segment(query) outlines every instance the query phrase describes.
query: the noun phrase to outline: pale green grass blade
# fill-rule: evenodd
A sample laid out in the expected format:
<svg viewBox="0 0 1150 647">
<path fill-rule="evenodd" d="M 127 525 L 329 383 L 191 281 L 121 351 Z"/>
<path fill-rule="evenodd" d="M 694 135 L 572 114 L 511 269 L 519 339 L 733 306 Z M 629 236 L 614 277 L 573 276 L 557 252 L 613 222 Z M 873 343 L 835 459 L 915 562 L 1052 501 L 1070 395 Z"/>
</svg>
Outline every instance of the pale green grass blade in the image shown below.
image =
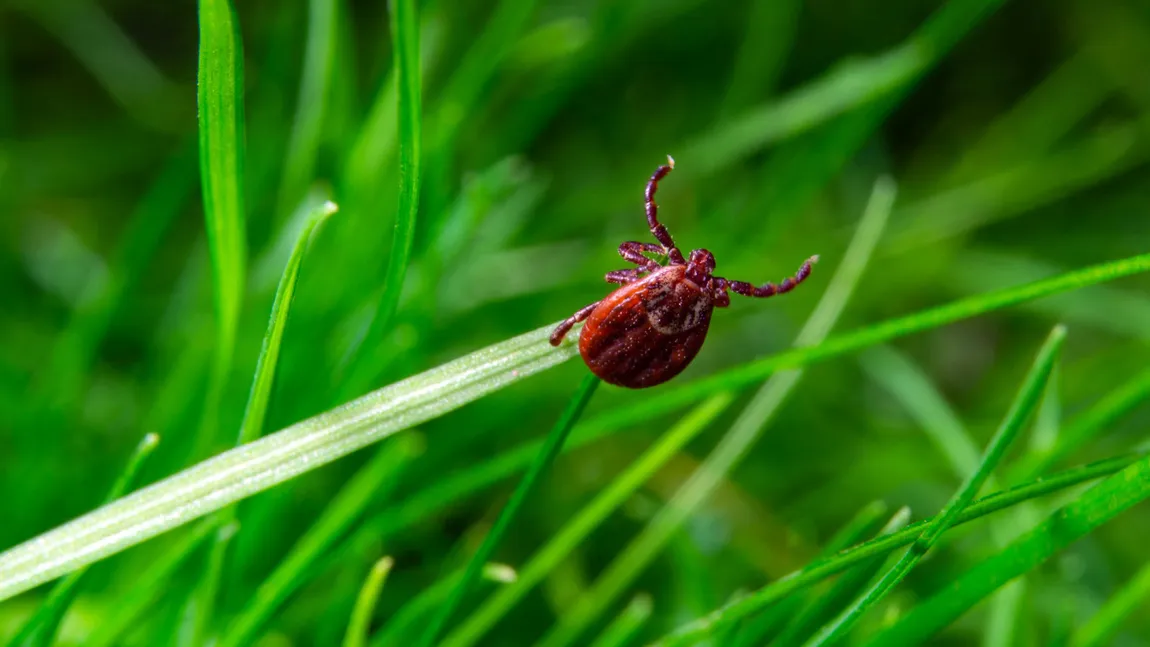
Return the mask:
<svg viewBox="0 0 1150 647">
<path fill-rule="evenodd" d="M 376 562 L 365 581 L 357 598 L 343 643 L 343 647 L 365 647 L 367 643 L 367 637 L 372 614 L 387 577 L 394 563 L 392 557 L 385 557 Z"/>
<path fill-rule="evenodd" d="M 548 435 L 541 450 L 514 491 L 480 546 L 470 560 L 462 578 L 443 604 L 423 635 L 420 644 L 428 647 L 435 644 L 440 632 L 479 577 L 482 569 L 509 528 L 522 506 L 540 478 L 550 467 L 559 453 L 568 435 L 601 382 L 598 377 L 588 373 Z"/>
<path fill-rule="evenodd" d="M 194 526 L 156 559 L 135 583 L 127 593 L 119 597 L 112 613 L 102 619 L 100 626 L 86 641 L 86 647 L 109 647 L 122 644 L 121 637 L 162 594 L 166 585 L 185 561 L 219 526 L 219 519 L 214 517 L 202 521 Z"/>
<path fill-rule="evenodd" d="M 631 496 L 661 467 L 702 431 L 729 406 L 733 398 L 730 394 L 720 394 L 699 405 L 666 433 L 646 452 L 614 480 L 519 568 L 516 581 L 500 589 L 462 622 L 440 643 L 440 647 L 466 647 L 475 643 L 494 627 L 500 619 L 587 539 L 591 532 L 600 525 Z"/>
<path fill-rule="evenodd" d="M 215 356 L 211 384 L 204 409 L 203 424 L 196 442 L 196 457 L 202 456 L 215 440 L 221 396 L 232 364 L 246 278 L 246 223 L 244 203 L 244 150 L 245 140 L 243 55 L 238 21 L 231 0 L 205 0 L 199 3 L 200 34 L 198 83 L 199 139 L 202 190 L 208 243 L 211 258 L 216 321 Z"/>
<path fill-rule="evenodd" d="M 481 397 L 569 359 L 578 353 L 573 343 L 553 348 L 547 340 L 555 323 L 492 346 L 358 398 L 342 406 L 202 462 L 197 465 L 0 554 L 0 600 L 112 554 L 323 465 L 402 430 L 447 413 Z"/>
<path fill-rule="evenodd" d="M 975 471 L 969 474 L 943 510 L 893 567 L 857 601 L 808 644 L 813 646 L 830 645 L 844 639 L 862 616 L 897 586 L 938 541 L 944 532 L 952 526 L 958 515 L 974 498 L 1020 433 L 1038 404 L 1066 336 L 1066 328 L 1056 325 L 1044 344 L 1003 422 L 992 438 Z"/>
<path fill-rule="evenodd" d="M 1004 550 L 988 558 L 906 613 L 893 627 L 874 636 L 866 645 L 920 644 L 1006 583 L 1038 566 L 1063 549 L 1150 495 L 1150 458 L 1143 457 L 1093 487 L 1048 517 L 1042 524 L 1020 537 Z"/>
<path fill-rule="evenodd" d="M 327 109 L 332 92 L 332 81 L 337 55 L 337 15 L 341 3 L 336 0 L 308 0 L 308 34 L 304 52 L 303 69 L 297 101 L 295 118 L 293 122 L 278 193 L 275 221 L 281 222 L 305 195 L 312 181 L 328 115 Z"/>
<path fill-rule="evenodd" d="M 855 546 L 829 558 L 816 560 L 799 571 L 790 574 L 745 597 L 724 606 L 705 616 L 680 627 L 653 644 L 662 646 L 694 644 L 712 633 L 753 614 L 777 604 L 796 591 L 803 589 L 878 555 L 884 555 L 903 546 L 911 545 L 938 517 L 934 517 L 911 525 L 901 531 Z M 1036 481 L 1031 484 L 1013 488 L 984 497 L 974 502 L 958 515 L 955 525 L 967 522 L 1053 492 L 1057 492 L 1097 478 L 1106 477 L 1146 460 L 1146 453 L 1111 459 L 1076 468 Z"/>
<path fill-rule="evenodd" d="M 818 595 L 807 607 L 803 609 L 777 638 L 771 642 L 771 647 L 793 647 L 800 645 L 826 623 L 830 621 L 866 587 L 879 572 L 884 565 L 885 557 L 875 557 L 870 560 L 852 568 L 841 575 L 837 581 L 824 593 Z M 889 535 L 906 527 L 910 519 L 910 508 L 902 507 L 895 513 L 878 533 L 879 537 Z"/>
<path fill-rule="evenodd" d="M 398 305 L 407 272 L 416 229 L 420 192 L 422 125 L 422 93 L 419 20 L 418 9 L 414 0 L 396 0 L 392 6 L 393 54 L 397 80 L 398 160 L 399 197 L 391 248 L 389 252 L 382 293 L 372 322 L 362 346 L 372 350 L 389 328 Z M 371 354 L 362 352 L 351 360 L 357 369 L 350 372 L 344 393 L 357 394 L 364 384 L 369 384 L 374 373 L 373 367 L 354 364 L 356 359 Z"/>
<path fill-rule="evenodd" d="M 798 135 L 858 107 L 885 100 L 871 121 L 875 122 L 907 92 L 913 83 L 931 68 L 971 29 L 1001 4 L 1003 0 L 951 0 L 940 9 L 902 45 L 886 53 L 861 62 L 845 63 L 801 89 L 751 112 L 685 146 L 684 158 L 693 160 L 700 173 L 713 171 L 732 163 L 769 144 Z"/>
<path fill-rule="evenodd" d="M 650 596 L 645 594 L 640 594 L 635 597 L 591 645 L 591 647 L 625 647 L 633 642 L 639 632 L 650 617 L 652 610 L 652 602 Z"/>
<path fill-rule="evenodd" d="M 54 642 L 59 625 L 71 604 L 79 593 L 78 585 L 88 568 L 80 568 L 62 579 L 53 587 L 37 611 L 14 636 L 7 644 L 11 647 L 38 647 L 50 645 Z M 105 499 L 105 503 L 116 500 L 129 490 L 143 464 L 157 446 L 160 438 L 155 434 L 149 433 L 139 443 Z"/>
<path fill-rule="evenodd" d="M 258 636 L 258 632 L 273 614 L 300 585 L 309 569 L 362 515 L 364 509 L 373 499 L 386 497 L 397 484 L 398 477 L 404 466 L 421 449 L 417 435 L 407 434 L 377 450 L 375 456 L 344 485 L 305 534 L 297 540 L 290 551 L 259 587 L 247 606 L 232 620 L 217 643 L 221 647 L 236 647 L 249 644 Z"/>
<path fill-rule="evenodd" d="M 759 390 L 709 456 L 633 541 L 627 545 L 594 584 L 565 615 L 560 617 L 555 627 L 542 641 L 543 647 L 562 647 L 577 641 L 584 632 L 658 554 L 691 514 L 715 489 L 744 456 L 788 397 L 803 374 L 802 369 L 774 374 Z M 891 179 L 883 177 L 876 182 L 870 199 L 850 244 L 825 293 L 796 338 L 796 346 L 821 343 L 829 333 L 853 292 L 884 228 L 895 199 L 895 187 Z"/>
<path fill-rule="evenodd" d="M 753 103 L 773 93 L 797 34 L 797 25 L 802 3 L 798 0 L 778 0 L 774 2 L 751 3 L 745 23 L 746 27 L 736 60 L 732 66 L 726 92 L 718 112 L 720 121 L 731 117 Z"/>
<path fill-rule="evenodd" d="M 1134 574 L 1122 588 L 1104 603 L 1092 617 L 1072 634 L 1069 641 L 1070 647 L 1098 647 L 1112 643 L 1113 636 L 1127 619 L 1136 615 L 1150 596 L 1150 565 L 1146 565 Z"/>
</svg>

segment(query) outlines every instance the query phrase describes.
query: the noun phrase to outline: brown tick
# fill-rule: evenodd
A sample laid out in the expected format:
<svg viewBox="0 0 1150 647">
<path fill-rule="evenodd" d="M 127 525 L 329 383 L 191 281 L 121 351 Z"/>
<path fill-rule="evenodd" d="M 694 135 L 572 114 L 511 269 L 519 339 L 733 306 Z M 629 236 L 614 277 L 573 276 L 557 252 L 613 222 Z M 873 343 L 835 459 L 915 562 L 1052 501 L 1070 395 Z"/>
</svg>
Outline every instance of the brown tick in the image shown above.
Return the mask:
<svg viewBox="0 0 1150 647">
<path fill-rule="evenodd" d="M 674 160 L 668 155 L 668 164 L 659 167 L 648 182 L 645 194 L 646 215 L 651 232 L 658 243 L 623 242 L 618 249 L 620 256 L 639 267 L 608 272 L 605 280 L 622 285 L 603 300 L 584 307 L 558 325 L 550 337 L 551 344 L 558 346 L 575 323 L 586 320 L 579 337 L 580 353 L 591 371 L 606 382 L 629 388 L 644 388 L 660 384 L 674 377 L 687 367 L 703 345 L 714 307 L 727 307 L 730 303 L 728 289 L 745 296 L 764 298 L 790 291 L 809 276 L 817 255 L 807 259 L 795 274 L 778 284 L 769 283 L 756 287 L 750 283 L 714 276 L 715 258 L 707 249 L 693 249 L 688 260 L 675 245 L 665 226 L 658 222 L 654 197 L 658 184 L 674 167 Z M 662 265 L 648 257 L 645 252 L 667 257 L 668 265 Z"/>
</svg>

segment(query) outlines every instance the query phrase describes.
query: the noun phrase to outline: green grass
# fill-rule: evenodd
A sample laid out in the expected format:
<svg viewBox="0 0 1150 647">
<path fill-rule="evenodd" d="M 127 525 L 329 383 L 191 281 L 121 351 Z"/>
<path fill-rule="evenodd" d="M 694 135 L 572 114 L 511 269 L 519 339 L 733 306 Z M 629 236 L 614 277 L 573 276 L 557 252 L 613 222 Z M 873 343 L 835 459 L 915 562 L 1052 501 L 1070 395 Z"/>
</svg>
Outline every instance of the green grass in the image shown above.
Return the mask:
<svg viewBox="0 0 1150 647">
<path fill-rule="evenodd" d="M 1122 512 L 1147 498 L 1150 229 L 1144 220 L 1150 105 L 1141 64 L 1150 53 L 1150 18 L 1121 0 L 1026 3 L 989 0 L 704 3 L 700 0 L 297 3 L 275 8 L 208 0 L 164 14 L 145 2 L 21 2 L 0 23 L 0 415 L 0 486 L 8 504 L 0 532 L 0 644 L 640 645 L 969 644 L 1140 644 L 1150 641 L 1142 518 Z M 822 257 L 807 283 L 770 301 L 739 298 L 715 312 L 706 344 L 686 374 L 652 390 L 599 387 L 581 416 L 563 410 L 586 375 L 573 334 L 558 348 L 546 342 L 554 322 L 608 292 L 601 275 L 625 265 L 614 252 L 621 240 L 649 240 L 640 200 L 645 179 L 669 152 L 679 165 L 660 187 L 660 215 L 683 248 L 714 251 L 720 275 L 757 282 L 784 277 L 812 253 Z M 1030 374 L 1035 345 L 1050 329 L 1065 330 Z"/>
</svg>

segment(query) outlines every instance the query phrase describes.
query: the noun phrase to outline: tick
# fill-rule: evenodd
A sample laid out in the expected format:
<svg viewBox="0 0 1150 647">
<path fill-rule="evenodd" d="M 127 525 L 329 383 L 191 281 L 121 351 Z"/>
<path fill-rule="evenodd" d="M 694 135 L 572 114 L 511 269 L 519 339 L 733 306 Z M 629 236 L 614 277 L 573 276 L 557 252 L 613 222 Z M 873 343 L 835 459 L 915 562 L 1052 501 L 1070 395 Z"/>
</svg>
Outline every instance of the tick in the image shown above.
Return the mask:
<svg viewBox="0 0 1150 647">
<path fill-rule="evenodd" d="M 604 279 L 621 286 L 602 300 L 586 306 L 558 325 L 550 337 L 551 345 L 558 346 L 575 323 L 586 320 L 579 337 L 580 353 L 593 374 L 609 383 L 630 388 L 652 387 L 672 379 L 687 367 L 702 347 L 714 307 L 726 308 L 731 303 L 728 289 L 744 296 L 764 298 L 788 292 L 807 278 L 819 256 L 809 257 L 794 275 L 777 284 L 769 283 L 756 287 L 751 283 L 714 276 L 715 262 L 713 254 L 705 249 L 694 249 L 688 258 L 676 247 L 665 226 L 658 221 L 654 197 L 659 183 L 674 167 L 674 160 L 668 155 L 668 164 L 659 167 L 647 183 L 645 194 L 646 214 L 650 231 L 658 243 L 624 242 L 618 248 L 619 255 L 637 267 L 608 272 Z M 663 265 L 648 257 L 648 253 L 666 257 L 667 264 Z"/>
</svg>

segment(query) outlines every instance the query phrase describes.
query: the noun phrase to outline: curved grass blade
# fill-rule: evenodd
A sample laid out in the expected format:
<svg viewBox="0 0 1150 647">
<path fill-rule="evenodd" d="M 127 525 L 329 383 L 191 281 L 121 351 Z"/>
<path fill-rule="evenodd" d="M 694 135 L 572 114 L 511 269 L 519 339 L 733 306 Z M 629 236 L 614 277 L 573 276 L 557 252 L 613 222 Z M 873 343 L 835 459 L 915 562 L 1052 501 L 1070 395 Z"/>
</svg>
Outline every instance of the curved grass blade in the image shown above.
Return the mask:
<svg viewBox="0 0 1150 647">
<path fill-rule="evenodd" d="M 802 369 L 775 374 L 761 387 L 709 456 L 642 531 L 616 558 L 593 585 L 558 622 L 556 626 L 542 641 L 543 647 L 561 647 L 575 642 L 586 629 L 658 553 L 681 527 L 688 517 L 715 489 L 744 456 L 788 397 L 804 373 Z M 881 235 L 895 199 L 895 185 L 889 178 L 883 177 L 876 182 L 869 201 L 851 242 L 825 293 L 796 339 L 796 345 L 818 344 L 823 341 L 846 305 Z"/>
<path fill-rule="evenodd" d="M 1040 565 L 1056 553 L 1094 530 L 1120 513 L 1150 496 L 1150 457 L 1143 456 L 1117 473 L 1094 486 L 1068 504 L 1051 515 L 1041 524 L 1012 542 L 1008 547 L 969 570 L 931 597 L 908 612 L 892 627 L 876 635 L 865 644 L 871 646 L 898 644 L 920 644 L 1006 583 Z"/>
<path fill-rule="evenodd" d="M 941 512 L 892 568 L 858 600 L 808 644 L 814 646 L 830 645 L 844 639 L 861 617 L 897 586 L 939 540 L 944 532 L 954 524 L 958 515 L 974 498 L 1020 433 L 1041 399 L 1048 379 L 1060 352 L 1066 335 L 1066 329 L 1059 324 L 1050 333 L 1001 425 L 991 440 L 976 470 L 969 475 Z"/>
<path fill-rule="evenodd" d="M 713 632 L 778 603 L 796 591 L 801 590 L 869 559 L 911 544 L 939 517 L 933 517 L 913 524 L 898 532 L 855 546 L 829 558 L 816 560 L 801 570 L 781 578 L 757 591 L 724 606 L 669 633 L 652 645 L 664 646 L 694 644 Z M 1138 454 L 1114 458 L 1069 470 L 1034 482 L 990 495 L 975 501 L 958 515 L 955 526 L 1048 494 L 1066 489 L 1094 479 L 1110 476 L 1133 465 L 1150 461 L 1150 454 Z"/>
<path fill-rule="evenodd" d="M 420 450 L 417 436 L 407 434 L 396 439 L 394 443 L 382 446 L 373 458 L 357 472 L 337 494 L 305 534 L 297 540 L 289 552 L 259 587 L 248 604 L 231 622 L 217 644 L 221 647 L 235 647 L 251 644 L 264 624 L 287 598 L 301 585 L 307 572 L 329 547 L 333 545 L 362 514 L 363 510 L 372 500 L 387 496 L 398 483 L 398 476 L 406 463 Z"/>
<path fill-rule="evenodd" d="M 444 414 L 502 388 L 569 359 L 578 353 L 574 343 L 553 347 L 547 342 L 553 324 L 489 347 L 368 394 L 346 404 L 209 459 L 0 554 L 0 600 L 112 554 L 323 465 L 398 432 Z"/>
<path fill-rule="evenodd" d="M 207 236 L 211 260 L 216 319 L 215 360 L 201 427 L 196 442 L 195 457 L 204 455 L 215 440 L 220 402 L 233 359 L 246 275 L 246 254 L 244 200 L 244 144 L 243 57 L 238 21 L 231 0 L 202 0 L 199 4 L 199 25 L 200 29 L 198 91 L 200 167 Z"/>
<path fill-rule="evenodd" d="M 79 591 L 78 586 L 80 580 L 88 570 L 82 567 L 61 580 L 53 587 L 40 607 L 7 644 L 11 647 L 39 647 L 53 644 L 60 623 Z M 105 499 L 105 503 L 116 500 L 129 490 L 143 464 L 159 443 L 159 437 L 153 433 L 148 433 L 139 443 Z"/>
<path fill-rule="evenodd" d="M 386 579 L 394 563 L 392 557 L 384 557 L 376 562 L 365 581 L 355 603 L 343 645 L 343 647 L 365 647 L 371 616 Z"/>
<path fill-rule="evenodd" d="M 440 647 L 468 647 L 480 639 L 535 586 L 554 570 L 558 564 L 582 544 L 589 534 L 630 497 L 661 467 L 702 431 L 729 406 L 733 399 L 731 394 L 720 394 L 699 405 L 670 430 L 654 445 L 615 479 L 591 502 L 578 513 L 519 569 L 516 581 L 499 590 L 440 642 Z"/>
<path fill-rule="evenodd" d="M 601 381 L 594 375 L 588 374 L 548 435 L 540 452 L 529 468 L 477 551 L 470 560 L 462 578 L 447 599 L 429 625 L 420 644 L 429 647 L 434 644 L 443 627 L 479 577 L 483 565 L 487 562 L 540 477 L 550 466 L 560 451 L 571 429 L 582 413 Z"/>
<path fill-rule="evenodd" d="M 304 226 L 300 231 L 279 281 L 271 309 L 268 326 L 263 339 L 247 404 L 236 444 L 240 445 L 253 441 L 261 435 L 273 389 L 283 337 L 301 265 L 306 251 L 319 226 L 338 209 L 335 204 L 326 200 L 311 209 Z M 184 629 L 178 633 L 188 638 L 184 644 L 201 645 L 210 622 L 226 558 L 226 545 L 235 533 L 217 533 L 207 564 L 184 615 Z M 236 520 L 236 508 L 230 507 L 222 512 L 222 524 L 226 527 Z"/>
</svg>

